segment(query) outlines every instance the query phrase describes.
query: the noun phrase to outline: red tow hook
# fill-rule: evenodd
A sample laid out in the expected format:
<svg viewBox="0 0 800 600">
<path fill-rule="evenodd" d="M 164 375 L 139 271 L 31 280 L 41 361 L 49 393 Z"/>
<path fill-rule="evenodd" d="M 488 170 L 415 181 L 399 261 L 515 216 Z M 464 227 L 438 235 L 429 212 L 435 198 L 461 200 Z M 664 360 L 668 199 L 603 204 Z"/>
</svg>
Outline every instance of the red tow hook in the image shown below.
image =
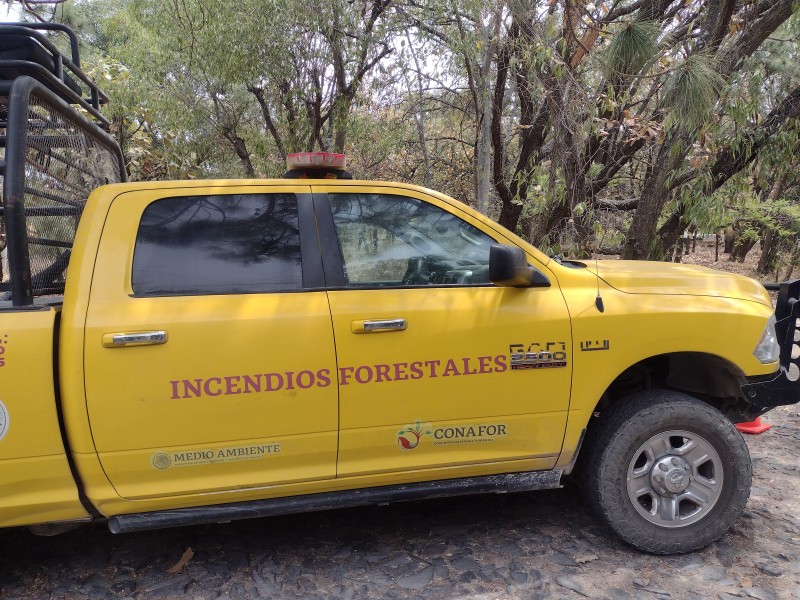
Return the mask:
<svg viewBox="0 0 800 600">
<path fill-rule="evenodd" d="M 760 434 L 770 429 L 772 425 L 761 422 L 760 416 L 754 420 L 750 422 L 739 423 L 734 426 L 742 433 L 755 435 Z"/>
</svg>

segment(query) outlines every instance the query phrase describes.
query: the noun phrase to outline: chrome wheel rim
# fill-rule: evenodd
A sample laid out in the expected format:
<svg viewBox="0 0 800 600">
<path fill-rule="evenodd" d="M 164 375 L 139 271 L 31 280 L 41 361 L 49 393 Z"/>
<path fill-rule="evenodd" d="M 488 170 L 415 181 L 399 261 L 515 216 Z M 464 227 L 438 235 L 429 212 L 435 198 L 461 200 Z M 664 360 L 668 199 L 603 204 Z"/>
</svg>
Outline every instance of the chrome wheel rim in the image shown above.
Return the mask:
<svg viewBox="0 0 800 600">
<path fill-rule="evenodd" d="M 629 499 L 638 513 L 648 521 L 661 527 L 676 528 L 687 526 L 703 518 L 715 505 L 720 497 L 723 484 L 723 469 L 719 454 L 707 440 L 696 433 L 683 430 L 670 430 L 654 435 L 642 444 L 634 453 L 627 470 L 627 490 Z"/>
</svg>

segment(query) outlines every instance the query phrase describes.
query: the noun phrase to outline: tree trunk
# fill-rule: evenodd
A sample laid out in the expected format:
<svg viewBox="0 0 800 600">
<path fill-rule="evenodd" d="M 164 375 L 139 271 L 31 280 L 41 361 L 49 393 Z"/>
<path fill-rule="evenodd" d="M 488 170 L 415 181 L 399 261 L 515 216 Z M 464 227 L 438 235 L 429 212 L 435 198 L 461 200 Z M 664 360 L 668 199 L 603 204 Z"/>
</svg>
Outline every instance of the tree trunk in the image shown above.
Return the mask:
<svg viewBox="0 0 800 600">
<path fill-rule="evenodd" d="M 491 161 L 490 108 L 491 100 L 487 89 L 486 98 L 490 102 L 482 108 L 482 112 L 479 119 L 478 133 L 475 146 L 475 198 L 477 209 L 484 214 L 489 215 L 492 186 Z"/>
<path fill-rule="evenodd" d="M 476 207 L 483 214 L 489 215 L 492 187 L 491 139 L 492 95 L 489 83 L 493 58 L 496 48 L 491 36 L 499 37 L 500 15 L 494 14 L 494 32 L 490 32 L 486 28 L 481 27 L 482 54 L 479 75 L 474 81 L 476 108 L 476 115 L 478 124 L 474 152 L 474 182 Z"/>
<path fill-rule="evenodd" d="M 347 125 L 350 109 L 350 103 L 348 98 L 341 97 L 336 100 L 332 113 L 334 126 L 334 146 L 333 151 L 337 153 L 344 153 L 347 130 Z"/>
<path fill-rule="evenodd" d="M 762 275 L 767 273 L 774 261 L 775 247 L 775 236 L 772 229 L 767 229 L 763 239 L 763 246 L 761 255 L 757 267 L 757 272 Z"/>
<path fill-rule="evenodd" d="M 286 151 L 284 148 L 283 141 L 276 127 L 270 111 L 269 106 L 265 98 L 263 89 L 255 86 L 247 86 L 248 91 L 254 95 L 259 105 L 265 125 L 270 133 L 276 146 L 282 160 L 286 158 Z"/>
<path fill-rule="evenodd" d="M 674 249 L 682 247 L 678 243 L 682 232 L 686 226 L 683 220 L 683 206 L 681 205 L 677 211 L 670 216 L 658 230 L 657 238 L 661 240 L 661 244 L 664 249 L 665 256 L 670 256 Z"/>
<path fill-rule="evenodd" d="M 256 175 L 251 159 L 250 153 L 243 138 L 235 134 L 235 132 L 230 133 L 226 132 L 225 136 L 231 144 L 237 156 L 242 164 L 246 177 L 255 179 Z"/>
<path fill-rule="evenodd" d="M 685 149 L 688 145 L 683 135 L 674 134 L 668 136 L 659 149 L 655 164 L 643 187 L 638 204 L 623 247 L 622 259 L 649 259 L 660 260 L 664 257 L 665 249 L 658 238 L 658 243 L 654 244 L 657 239 L 655 234 L 658 221 L 665 204 L 669 198 L 670 192 L 666 184 L 669 175 L 680 166 L 685 155 Z"/>
<path fill-rule="evenodd" d="M 413 46 L 413 42 L 411 38 L 410 31 L 406 30 L 406 38 L 408 42 L 408 51 L 411 55 L 415 65 L 416 81 L 416 90 L 413 89 L 413 85 L 404 69 L 403 74 L 412 104 L 412 108 L 416 125 L 418 139 L 423 159 L 424 171 L 424 185 L 429 188 L 432 187 L 432 176 L 430 159 L 427 146 L 426 130 L 425 125 L 425 113 L 424 102 L 425 90 L 422 78 L 422 72 L 418 58 Z"/>
<path fill-rule="evenodd" d="M 734 225 L 730 225 L 724 229 L 724 245 L 723 252 L 728 254 L 732 254 L 734 246 L 738 232 Z"/>
<path fill-rule="evenodd" d="M 754 246 L 757 240 L 753 239 L 748 239 L 745 241 L 740 237 L 735 244 L 731 253 L 731 261 L 744 262 L 747 255 Z"/>
<path fill-rule="evenodd" d="M 515 232 L 523 207 L 522 203 L 507 202 L 502 204 L 500 214 L 498 220 L 499 224 L 513 232 Z"/>
</svg>

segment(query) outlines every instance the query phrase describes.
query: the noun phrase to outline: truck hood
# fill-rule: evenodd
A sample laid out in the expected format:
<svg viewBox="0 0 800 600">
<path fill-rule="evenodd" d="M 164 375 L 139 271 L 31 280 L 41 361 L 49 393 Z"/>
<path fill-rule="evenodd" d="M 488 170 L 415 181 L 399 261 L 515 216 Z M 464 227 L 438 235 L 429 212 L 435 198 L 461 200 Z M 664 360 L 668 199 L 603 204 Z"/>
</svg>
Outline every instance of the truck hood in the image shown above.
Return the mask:
<svg viewBox="0 0 800 600">
<path fill-rule="evenodd" d="M 633 294 L 651 294 L 713 296 L 746 300 L 771 305 L 771 301 L 769 295 L 761 284 L 755 280 L 744 276 L 722 272 L 701 266 L 647 261 L 607 260 L 603 261 L 586 261 L 586 265 L 589 270 L 598 274 L 603 281 L 622 292 Z"/>
</svg>

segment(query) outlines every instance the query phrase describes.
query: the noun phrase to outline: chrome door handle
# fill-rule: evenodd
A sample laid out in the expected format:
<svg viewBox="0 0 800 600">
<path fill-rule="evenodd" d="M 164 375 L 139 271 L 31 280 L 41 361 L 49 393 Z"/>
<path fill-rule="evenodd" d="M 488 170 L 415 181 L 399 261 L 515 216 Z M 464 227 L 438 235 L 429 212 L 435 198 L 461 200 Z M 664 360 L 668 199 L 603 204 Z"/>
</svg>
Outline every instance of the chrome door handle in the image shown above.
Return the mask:
<svg viewBox="0 0 800 600">
<path fill-rule="evenodd" d="M 102 346 L 109 348 L 113 348 L 130 346 L 153 345 L 165 344 L 168 340 L 168 336 L 166 331 L 157 331 L 130 333 L 116 333 L 104 334 L 102 337 Z"/>
<path fill-rule="evenodd" d="M 365 333 L 373 333 L 397 331 L 402 331 L 407 329 L 407 321 L 403 318 L 395 318 L 393 319 L 370 320 L 356 321 L 351 322 L 351 331 L 358 334 Z"/>
</svg>

